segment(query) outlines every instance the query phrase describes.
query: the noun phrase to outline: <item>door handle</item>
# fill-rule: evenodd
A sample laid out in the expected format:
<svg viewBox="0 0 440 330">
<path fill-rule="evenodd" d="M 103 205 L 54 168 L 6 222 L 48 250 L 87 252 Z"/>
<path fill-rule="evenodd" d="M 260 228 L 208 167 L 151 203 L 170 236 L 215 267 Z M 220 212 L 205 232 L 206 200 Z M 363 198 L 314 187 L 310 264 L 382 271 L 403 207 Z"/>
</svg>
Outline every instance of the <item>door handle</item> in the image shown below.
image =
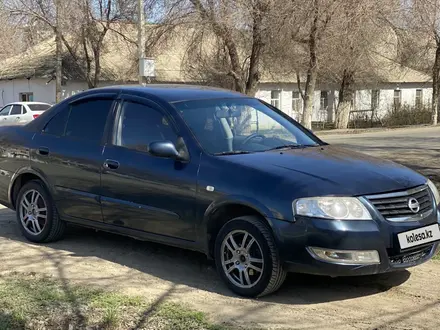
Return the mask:
<svg viewBox="0 0 440 330">
<path fill-rule="evenodd" d="M 111 170 L 115 170 L 119 168 L 119 164 L 120 165 L 118 161 L 107 159 L 104 163 L 104 167 Z"/>
<path fill-rule="evenodd" d="M 16 120 L 20 120 L 20 117 L 16 117 Z"/>
<path fill-rule="evenodd" d="M 49 155 L 49 148 L 44 147 L 40 147 L 38 150 L 38 153 L 41 155 L 45 156 Z"/>
</svg>

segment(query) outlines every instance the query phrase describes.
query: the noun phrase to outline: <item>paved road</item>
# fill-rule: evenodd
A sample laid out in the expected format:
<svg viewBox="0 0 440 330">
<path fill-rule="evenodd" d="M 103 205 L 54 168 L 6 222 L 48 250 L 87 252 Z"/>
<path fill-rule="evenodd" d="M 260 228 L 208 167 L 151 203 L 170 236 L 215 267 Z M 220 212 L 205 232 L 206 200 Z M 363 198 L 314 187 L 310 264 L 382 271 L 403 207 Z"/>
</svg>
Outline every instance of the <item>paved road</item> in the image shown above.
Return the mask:
<svg viewBox="0 0 440 330">
<path fill-rule="evenodd" d="M 332 135 L 324 135 L 320 137 L 328 143 L 341 145 L 348 148 L 375 156 L 386 158 L 400 163 L 412 168 L 440 183 L 440 127 L 426 127 L 422 128 L 411 128 L 356 134 Z"/>
</svg>

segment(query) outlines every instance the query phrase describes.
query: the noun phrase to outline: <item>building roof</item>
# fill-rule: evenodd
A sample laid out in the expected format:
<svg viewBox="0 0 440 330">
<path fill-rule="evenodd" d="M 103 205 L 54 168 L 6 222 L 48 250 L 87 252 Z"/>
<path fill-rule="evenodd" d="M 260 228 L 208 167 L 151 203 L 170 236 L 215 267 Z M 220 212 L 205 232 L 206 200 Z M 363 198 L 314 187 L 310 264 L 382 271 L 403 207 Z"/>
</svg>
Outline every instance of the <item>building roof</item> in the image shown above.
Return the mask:
<svg viewBox="0 0 440 330">
<path fill-rule="evenodd" d="M 190 43 L 191 33 L 188 29 L 181 29 L 171 37 L 149 49 L 149 55 L 154 58 L 156 76 L 152 82 L 165 83 L 197 83 L 196 77 L 189 75 L 185 67 L 185 56 Z M 27 78 L 45 78 L 50 79 L 54 78 L 56 61 L 55 56 L 55 41 L 53 37 L 30 48 L 25 52 L 7 59 L 0 62 L 0 80 Z M 137 50 L 135 45 L 126 41 L 119 33 L 108 31 L 102 52 L 101 63 L 101 81 L 124 83 L 136 82 L 138 78 Z M 430 76 L 402 65 L 384 56 L 376 55 L 371 70 L 362 80 L 367 82 L 394 83 L 425 83 L 433 80 Z M 263 68 L 260 83 L 297 83 L 296 72 L 281 67 L 280 69 Z M 69 53 L 64 48 L 63 59 L 63 74 L 65 79 L 78 81 L 85 80 L 76 71 Z"/>
</svg>

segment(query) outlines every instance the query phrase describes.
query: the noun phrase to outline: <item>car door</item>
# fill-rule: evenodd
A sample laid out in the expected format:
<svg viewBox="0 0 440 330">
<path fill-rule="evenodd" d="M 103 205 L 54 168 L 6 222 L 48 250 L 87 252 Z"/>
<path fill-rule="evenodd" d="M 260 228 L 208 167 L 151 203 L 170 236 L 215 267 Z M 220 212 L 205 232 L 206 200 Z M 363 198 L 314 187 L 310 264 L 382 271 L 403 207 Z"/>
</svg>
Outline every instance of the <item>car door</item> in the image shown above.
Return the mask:
<svg viewBox="0 0 440 330">
<path fill-rule="evenodd" d="M 49 180 L 53 190 L 58 212 L 64 217 L 83 219 L 102 222 L 102 215 L 100 201 L 100 173 L 102 162 L 102 153 L 104 146 L 104 138 L 107 121 L 113 106 L 115 96 L 101 95 L 94 95 L 65 105 L 46 125 L 41 133 L 35 135 L 33 143 L 34 149 L 32 160 L 32 167 L 42 174 Z"/>
<path fill-rule="evenodd" d="M 148 153 L 148 146 L 151 142 L 165 140 L 176 142 L 181 135 L 171 117 L 162 109 L 154 103 L 144 99 L 126 97 L 120 103 L 115 121 L 111 142 L 106 147 L 103 154 L 104 166 L 101 179 L 102 191 L 101 199 L 104 221 L 110 224 L 116 225 L 151 233 L 189 240 L 195 240 L 195 201 L 197 174 L 199 157 L 191 157 L 190 162 L 182 162 L 171 159 L 155 157 Z"/>
<path fill-rule="evenodd" d="M 18 104 L 14 104 L 9 114 L 9 116 L 7 116 L 7 121 L 8 125 L 11 125 L 20 123 L 22 117 L 22 113 L 23 109 L 22 105 Z"/>
<path fill-rule="evenodd" d="M 11 111 L 12 107 L 12 105 L 8 105 L 4 107 L 0 110 L 0 125 L 7 125 L 8 120 L 10 111 Z"/>
</svg>

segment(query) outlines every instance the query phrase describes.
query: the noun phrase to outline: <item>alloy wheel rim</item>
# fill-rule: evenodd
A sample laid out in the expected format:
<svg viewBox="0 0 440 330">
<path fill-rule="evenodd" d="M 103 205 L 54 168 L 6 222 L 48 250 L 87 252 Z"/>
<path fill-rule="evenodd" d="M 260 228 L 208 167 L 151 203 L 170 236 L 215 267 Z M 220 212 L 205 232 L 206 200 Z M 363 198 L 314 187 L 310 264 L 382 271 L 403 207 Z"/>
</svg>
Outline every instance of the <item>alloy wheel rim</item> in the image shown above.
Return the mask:
<svg viewBox="0 0 440 330">
<path fill-rule="evenodd" d="M 235 285 L 240 288 L 252 288 L 260 281 L 263 273 L 264 265 L 264 259 L 262 250 L 258 242 L 251 234 L 244 230 L 234 230 L 227 235 L 224 239 L 221 246 L 221 261 L 223 270 L 228 279 Z"/>
<path fill-rule="evenodd" d="M 44 199 L 40 193 L 37 190 L 33 189 L 24 193 L 21 200 L 20 205 L 20 219 L 24 229 L 30 234 L 35 236 L 41 234 L 46 226 L 47 220 L 47 208 L 46 203 Z"/>
</svg>

